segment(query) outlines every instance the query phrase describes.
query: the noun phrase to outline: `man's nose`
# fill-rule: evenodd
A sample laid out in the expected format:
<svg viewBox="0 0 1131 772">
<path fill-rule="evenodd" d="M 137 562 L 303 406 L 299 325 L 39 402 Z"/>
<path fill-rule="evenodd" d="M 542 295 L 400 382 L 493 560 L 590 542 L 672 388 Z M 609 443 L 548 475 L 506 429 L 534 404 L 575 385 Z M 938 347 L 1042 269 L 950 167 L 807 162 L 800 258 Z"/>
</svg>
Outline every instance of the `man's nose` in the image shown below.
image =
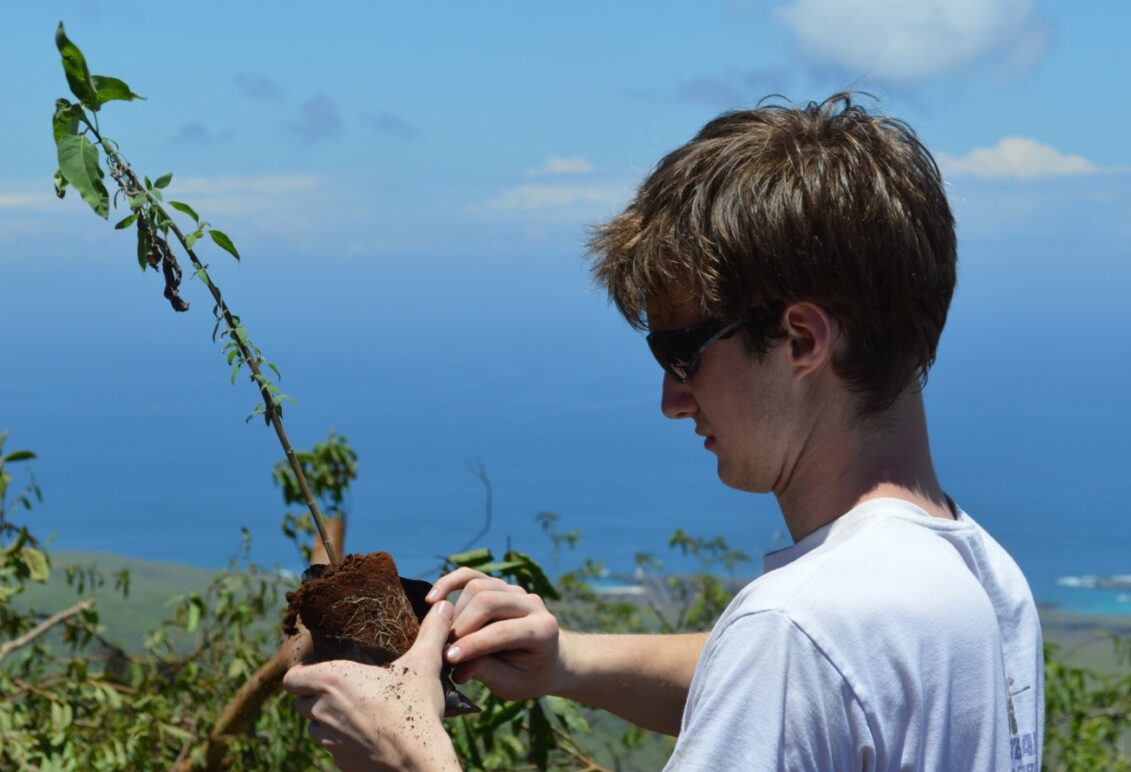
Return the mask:
<svg viewBox="0 0 1131 772">
<path fill-rule="evenodd" d="M 663 415 L 672 419 L 688 418 L 693 417 L 698 408 L 688 383 L 679 383 L 669 374 L 665 373 L 663 378 L 661 408 Z"/>
</svg>

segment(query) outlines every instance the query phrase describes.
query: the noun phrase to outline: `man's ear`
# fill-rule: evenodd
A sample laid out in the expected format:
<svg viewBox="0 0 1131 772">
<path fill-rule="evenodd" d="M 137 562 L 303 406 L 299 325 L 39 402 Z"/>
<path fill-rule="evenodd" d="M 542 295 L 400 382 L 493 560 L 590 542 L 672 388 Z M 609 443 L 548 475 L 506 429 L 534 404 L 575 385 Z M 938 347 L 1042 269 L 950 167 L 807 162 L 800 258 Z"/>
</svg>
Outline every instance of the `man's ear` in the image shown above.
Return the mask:
<svg viewBox="0 0 1131 772">
<path fill-rule="evenodd" d="M 785 346 L 790 364 L 798 375 L 804 375 L 818 370 L 827 362 L 831 360 L 839 333 L 839 329 L 832 317 L 821 307 L 809 302 L 799 302 L 788 306 L 784 311 L 781 318 L 781 325 L 786 335 Z"/>
</svg>

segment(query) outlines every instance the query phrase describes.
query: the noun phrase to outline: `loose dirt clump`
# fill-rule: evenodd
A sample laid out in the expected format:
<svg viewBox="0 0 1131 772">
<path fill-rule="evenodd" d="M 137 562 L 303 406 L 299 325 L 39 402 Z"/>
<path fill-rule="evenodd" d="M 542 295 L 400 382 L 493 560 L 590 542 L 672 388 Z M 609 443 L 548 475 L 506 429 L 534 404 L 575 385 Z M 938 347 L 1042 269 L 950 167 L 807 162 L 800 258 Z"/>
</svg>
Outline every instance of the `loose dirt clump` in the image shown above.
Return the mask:
<svg viewBox="0 0 1131 772">
<path fill-rule="evenodd" d="M 342 658 L 374 664 L 384 664 L 397 658 L 411 647 L 419 631 L 418 617 L 403 587 L 392 557 L 386 551 L 359 555 L 349 555 L 338 568 L 325 567 L 306 580 L 296 591 L 287 594 L 289 607 L 283 622 L 284 631 L 292 636 L 297 631 L 296 622 L 299 618 L 311 632 L 314 644 L 314 658 L 319 661 Z"/>
</svg>

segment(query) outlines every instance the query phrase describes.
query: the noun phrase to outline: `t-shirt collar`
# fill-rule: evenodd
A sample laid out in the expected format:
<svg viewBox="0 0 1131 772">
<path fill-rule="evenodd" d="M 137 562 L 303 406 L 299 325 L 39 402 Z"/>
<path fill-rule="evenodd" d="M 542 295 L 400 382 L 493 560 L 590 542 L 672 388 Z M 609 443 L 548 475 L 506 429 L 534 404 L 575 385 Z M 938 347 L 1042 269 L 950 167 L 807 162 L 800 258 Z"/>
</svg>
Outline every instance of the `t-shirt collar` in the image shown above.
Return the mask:
<svg viewBox="0 0 1131 772">
<path fill-rule="evenodd" d="M 890 514 L 894 511 L 901 514 L 927 518 L 931 517 L 925 510 L 909 501 L 897 498 L 885 497 L 865 501 L 790 546 L 765 554 L 763 560 L 765 573 L 785 566 L 824 544 L 834 544 L 842 540 L 878 515 Z"/>
</svg>

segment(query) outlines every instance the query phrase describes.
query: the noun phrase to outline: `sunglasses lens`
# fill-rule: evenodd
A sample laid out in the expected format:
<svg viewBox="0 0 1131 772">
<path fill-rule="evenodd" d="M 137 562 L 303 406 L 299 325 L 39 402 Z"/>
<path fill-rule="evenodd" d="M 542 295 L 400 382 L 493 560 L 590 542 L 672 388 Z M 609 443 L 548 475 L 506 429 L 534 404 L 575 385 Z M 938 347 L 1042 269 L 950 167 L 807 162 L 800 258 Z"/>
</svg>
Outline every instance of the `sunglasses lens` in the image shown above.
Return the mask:
<svg viewBox="0 0 1131 772">
<path fill-rule="evenodd" d="M 691 375 L 700 353 L 701 348 L 721 329 L 721 325 L 714 323 L 678 330 L 654 332 L 647 336 L 647 341 L 653 355 L 662 368 L 680 382 L 686 381 Z"/>
<path fill-rule="evenodd" d="M 655 359 L 665 371 L 674 377 L 677 381 L 682 382 L 687 378 L 686 368 L 689 358 L 682 358 L 677 354 L 673 353 L 672 346 L 650 334 L 647 340 L 651 351 Z"/>
</svg>

